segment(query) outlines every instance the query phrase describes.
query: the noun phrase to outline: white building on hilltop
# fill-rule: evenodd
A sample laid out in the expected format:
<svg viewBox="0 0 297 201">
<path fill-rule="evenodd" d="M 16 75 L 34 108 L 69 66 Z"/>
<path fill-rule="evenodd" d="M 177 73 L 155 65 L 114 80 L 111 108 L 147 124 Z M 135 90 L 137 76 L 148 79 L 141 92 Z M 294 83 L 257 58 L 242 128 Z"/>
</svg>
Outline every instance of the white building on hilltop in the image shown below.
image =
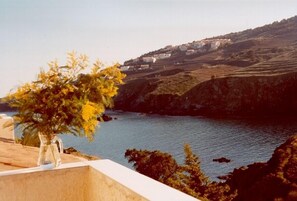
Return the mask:
<svg viewBox="0 0 297 201">
<path fill-rule="evenodd" d="M 158 59 L 163 59 L 170 58 L 171 57 L 171 53 L 160 53 L 162 54 L 157 54 L 153 56 Z"/>
<path fill-rule="evenodd" d="M 134 66 L 121 66 L 120 69 L 120 71 L 124 71 L 122 72 L 127 71 L 133 70 Z"/>
<path fill-rule="evenodd" d="M 150 65 L 148 64 L 144 64 L 140 65 L 139 71 L 140 70 L 146 70 L 150 68 Z"/>
<path fill-rule="evenodd" d="M 180 51 L 186 51 L 188 48 L 188 46 L 186 45 L 180 45 L 179 48 Z"/>
<path fill-rule="evenodd" d="M 217 40 L 218 41 L 212 41 L 211 44 L 210 50 L 216 50 L 220 47 L 221 43 L 221 42 Z"/>
<path fill-rule="evenodd" d="M 192 55 L 198 52 L 196 51 L 198 50 L 190 49 L 186 51 L 186 55 Z"/>
<path fill-rule="evenodd" d="M 150 63 L 155 63 L 157 59 L 154 57 L 150 57 L 152 56 L 148 57 L 142 57 L 143 62 Z"/>
<path fill-rule="evenodd" d="M 193 41 L 192 47 L 195 49 L 199 49 L 206 45 L 207 44 L 203 41 L 195 41 L 194 43 Z"/>
</svg>

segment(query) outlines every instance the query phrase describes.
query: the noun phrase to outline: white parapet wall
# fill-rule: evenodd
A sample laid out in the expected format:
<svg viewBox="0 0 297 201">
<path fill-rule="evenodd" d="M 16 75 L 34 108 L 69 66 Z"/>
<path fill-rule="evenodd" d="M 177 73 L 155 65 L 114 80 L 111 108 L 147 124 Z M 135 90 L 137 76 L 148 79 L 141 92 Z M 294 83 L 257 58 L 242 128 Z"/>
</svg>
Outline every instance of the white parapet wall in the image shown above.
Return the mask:
<svg viewBox="0 0 297 201">
<path fill-rule="evenodd" d="M 109 160 L 99 160 L 95 161 L 89 161 L 64 164 L 52 170 L 43 170 L 39 167 L 0 172 L 0 200 L 11 201 L 26 201 L 53 200 L 58 201 L 62 200 L 66 201 L 70 200 L 83 201 L 108 201 L 112 200 L 119 201 L 137 200 L 142 201 L 146 200 L 159 201 L 196 201 L 198 200 L 190 196 L 165 185 Z"/>
<path fill-rule="evenodd" d="M 14 128 L 14 122 L 12 117 L 8 116 L 5 114 L 0 114 L 0 138 L 2 138 L 15 141 Z"/>
</svg>

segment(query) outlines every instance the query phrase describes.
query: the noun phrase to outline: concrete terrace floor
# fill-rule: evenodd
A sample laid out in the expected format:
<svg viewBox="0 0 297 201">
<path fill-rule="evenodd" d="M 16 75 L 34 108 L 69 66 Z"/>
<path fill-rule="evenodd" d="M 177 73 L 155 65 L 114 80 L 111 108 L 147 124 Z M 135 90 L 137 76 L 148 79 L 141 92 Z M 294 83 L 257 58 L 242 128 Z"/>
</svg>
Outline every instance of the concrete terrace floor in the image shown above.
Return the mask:
<svg viewBox="0 0 297 201">
<path fill-rule="evenodd" d="M 35 147 L 25 146 L 20 144 L 14 143 L 15 142 L 11 139 L 3 137 L 0 137 L 0 171 L 12 170 L 17 169 L 33 167 L 37 167 L 37 161 L 39 152 L 39 148 Z M 68 154 L 61 154 L 62 163 L 69 163 L 76 162 L 85 161 L 88 159 L 86 159 Z"/>
</svg>

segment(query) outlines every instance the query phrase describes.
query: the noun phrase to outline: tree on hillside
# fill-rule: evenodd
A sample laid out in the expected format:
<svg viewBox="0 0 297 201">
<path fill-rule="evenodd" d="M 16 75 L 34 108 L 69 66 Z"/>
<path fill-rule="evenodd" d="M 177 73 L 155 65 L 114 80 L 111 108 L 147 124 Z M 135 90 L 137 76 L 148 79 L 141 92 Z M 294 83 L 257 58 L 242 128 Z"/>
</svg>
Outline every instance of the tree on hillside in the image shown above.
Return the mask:
<svg viewBox="0 0 297 201">
<path fill-rule="evenodd" d="M 190 191 L 194 191 L 194 194 L 197 194 L 203 197 L 207 188 L 207 184 L 209 183 L 208 179 L 202 171 L 200 167 L 200 161 L 198 157 L 193 153 L 191 148 L 190 145 L 186 144 L 185 143 L 184 148 L 185 160 L 183 165 L 180 166 L 180 170 L 179 171 L 183 174 L 179 174 L 180 178 L 180 182 L 181 181 L 183 186 L 187 186 L 187 187 Z"/>
</svg>

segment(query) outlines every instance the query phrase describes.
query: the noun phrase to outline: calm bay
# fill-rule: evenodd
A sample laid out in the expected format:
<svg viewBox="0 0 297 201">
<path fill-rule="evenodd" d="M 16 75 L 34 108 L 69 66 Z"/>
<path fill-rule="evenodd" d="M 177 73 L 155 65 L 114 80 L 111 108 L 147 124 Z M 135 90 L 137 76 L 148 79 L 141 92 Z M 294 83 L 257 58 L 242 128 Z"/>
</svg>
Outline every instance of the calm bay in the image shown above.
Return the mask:
<svg viewBox="0 0 297 201">
<path fill-rule="evenodd" d="M 284 142 L 290 136 L 294 134 L 297 130 L 297 119 L 291 118 L 278 118 L 246 119 L 242 118 L 238 119 L 213 119 L 202 117 L 174 116 L 146 115 L 137 113 L 119 112 L 111 112 L 110 115 L 117 120 L 101 123 L 99 128 L 97 129 L 94 141 L 90 143 L 87 139 L 70 136 L 62 136 L 66 148 L 71 146 L 85 153 L 95 155 L 113 160 L 127 167 L 132 167 L 124 157 L 125 150 L 131 148 L 154 150 L 159 150 L 170 153 L 181 163 L 184 159 L 183 146 L 186 143 L 190 144 L 194 153 L 198 155 L 201 161 L 202 168 L 211 179 L 216 179 L 217 176 L 225 175 L 234 169 L 256 162 L 265 162 L 270 158 L 275 148 Z M 212 159 L 223 157 L 231 159 L 231 163 L 221 163 L 213 162 Z"/>
</svg>

